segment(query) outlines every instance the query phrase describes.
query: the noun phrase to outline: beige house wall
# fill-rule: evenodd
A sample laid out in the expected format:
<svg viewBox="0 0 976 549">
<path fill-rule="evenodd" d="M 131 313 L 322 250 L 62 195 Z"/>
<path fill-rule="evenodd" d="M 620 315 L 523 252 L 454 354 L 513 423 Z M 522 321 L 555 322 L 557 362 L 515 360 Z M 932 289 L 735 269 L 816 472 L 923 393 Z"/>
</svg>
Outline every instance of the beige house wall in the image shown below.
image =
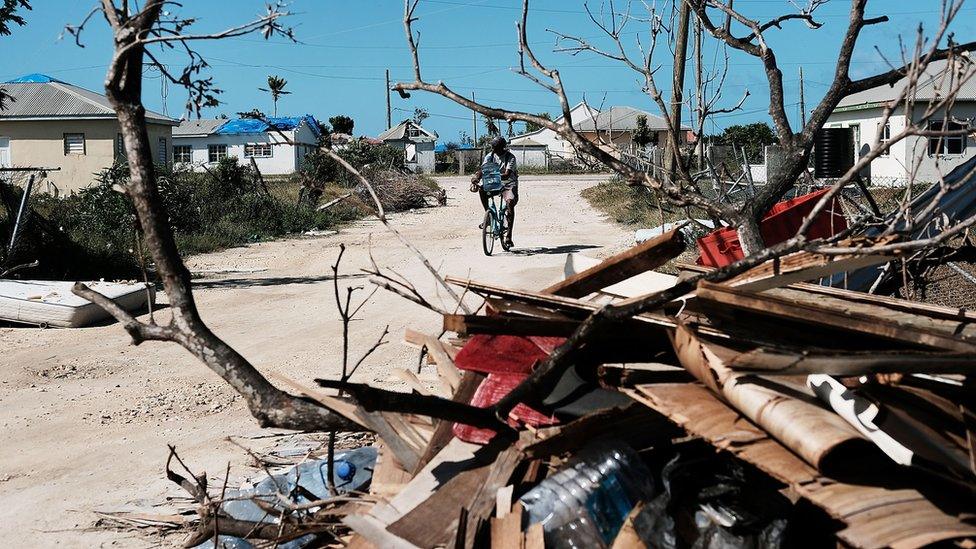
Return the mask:
<svg viewBox="0 0 976 549">
<path fill-rule="evenodd" d="M 68 194 L 91 185 L 94 181 L 94 175 L 115 163 L 116 140 L 120 130 L 116 120 L 0 120 L 0 137 L 10 138 L 10 159 L 12 167 L 60 167 L 61 171 L 49 172 L 46 180 L 55 186 L 41 185 L 40 190 L 53 191 L 55 187 L 60 194 Z M 160 138 L 166 138 L 167 160 L 172 161 L 172 126 L 149 123 L 148 127 L 153 156 L 157 158 Z M 85 155 L 66 155 L 64 149 L 64 137 L 65 133 L 81 133 L 85 135 Z"/>
</svg>

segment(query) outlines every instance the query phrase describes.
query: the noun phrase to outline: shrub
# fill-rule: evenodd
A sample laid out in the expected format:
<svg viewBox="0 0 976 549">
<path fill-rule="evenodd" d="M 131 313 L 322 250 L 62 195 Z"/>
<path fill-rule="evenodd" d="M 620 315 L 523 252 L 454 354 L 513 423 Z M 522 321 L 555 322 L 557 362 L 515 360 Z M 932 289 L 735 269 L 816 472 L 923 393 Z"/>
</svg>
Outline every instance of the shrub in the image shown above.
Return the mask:
<svg viewBox="0 0 976 549">
<path fill-rule="evenodd" d="M 128 179 L 128 169 L 124 165 L 111 168 L 95 176 L 93 185 L 63 199 L 41 194 L 31 198 L 31 222 L 22 230 L 17 252 L 3 262 L 8 265 L 40 259 L 41 267 L 23 274 L 35 278 L 134 278 L 140 274 L 139 259 L 134 252 L 137 235 L 136 218 L 130 200 L 118 190 Z M 168 170 L 164 167 L 157 167 L 160 197 L 166 209 L 180 251 L 185 254 L 211 251 L 312 229 L 326 229 L 339 220 L 352 217 L 347 210 L 340 215 L 335 212 L 321 212 L 283 197 L 289 192 L 267 193 L 248 166 L 241 166 L 235 158 L 228 158 L 206 173 Z M 19 190 L 10 194 L 9 189 L 4 191 L 4 203 L 8 212 L 6 223 L 0 217 L 0 235 L 10 231 L 10 204 L 16 203 Z"/>
</svg>

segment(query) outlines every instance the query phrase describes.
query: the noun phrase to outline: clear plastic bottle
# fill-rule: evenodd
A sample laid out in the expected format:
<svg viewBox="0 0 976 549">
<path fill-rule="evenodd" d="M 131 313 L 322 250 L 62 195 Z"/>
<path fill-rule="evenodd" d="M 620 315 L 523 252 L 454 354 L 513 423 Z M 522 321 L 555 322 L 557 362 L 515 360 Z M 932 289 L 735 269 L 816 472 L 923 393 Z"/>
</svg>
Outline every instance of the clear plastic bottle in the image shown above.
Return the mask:
<svg viewBox="0 0 976 549">
<path fill-rule="evenodd" d="M 605 547 L 612 543 L 628 514 L 638 502 L 648 500 L 654 496 L 654 484 L 650 473 L 633 450 L 623 442 L 607 441 L 588 445 L 565 468 L 546 479 L 523 496 L 521 500 L 529 515 L 529 523 L 541 523 L 546 534 L 547 547 Z"/>
</svg>

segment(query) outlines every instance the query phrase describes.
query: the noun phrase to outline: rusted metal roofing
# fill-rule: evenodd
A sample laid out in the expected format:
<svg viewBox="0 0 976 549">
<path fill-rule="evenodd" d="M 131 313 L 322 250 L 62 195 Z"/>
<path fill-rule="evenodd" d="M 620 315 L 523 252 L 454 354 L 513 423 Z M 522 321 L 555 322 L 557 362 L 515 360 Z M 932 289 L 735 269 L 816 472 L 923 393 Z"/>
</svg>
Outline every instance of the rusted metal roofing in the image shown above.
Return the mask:
<svg viewBox="0 0 976 549">
<path fill-rule="evenodd" d="M 797 494 L 815 504 L 847 526 L 836 535 L 851 546 L 870 548 L 893 547 L 905 549 L 920 547 L 941 541 L 976 537 L 976 526 L 962 521 L 953 509 L 940 507 L 924 494 L 895 481 L 888 483 L 874 479 L 870 483 L 856 484 L 841 482 L 823 475 L 722 402 L 709 390 L 698 384 L 663 383 L 642 385 L 626 392 L 632 397 L 668 417 L 691 434 L 700 436 L 717 448 L 728 451 L 787 485 Z"/>
<path fill-rule="evenodd" d="M 4 110 L 0 111 L 0 120 L 9 119 L 113 119 L 117 116 L 107 97 L 92 91 L 70 84 L 50 78 L 45 81 L 40 78 L 24 78 L 0 85 L 11 99 L 6 101 Z M 176 125 L 177 121 L 158 113 L 147 111 L 147 119 L 153 122 Z M 33 77 L 44 75 L 29 75 Z"/>
</svg>

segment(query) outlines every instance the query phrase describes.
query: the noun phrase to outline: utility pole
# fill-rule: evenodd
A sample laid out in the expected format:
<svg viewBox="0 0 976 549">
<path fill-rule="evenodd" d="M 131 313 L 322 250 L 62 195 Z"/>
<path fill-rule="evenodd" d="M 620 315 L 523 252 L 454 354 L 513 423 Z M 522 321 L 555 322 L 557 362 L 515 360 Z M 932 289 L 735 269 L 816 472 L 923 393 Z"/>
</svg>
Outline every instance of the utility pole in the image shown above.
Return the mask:
<svg viewBox="0 0 976 549">
<path fill-rule="evenodd" d="M 806 122 L 805 102 L 804 95 L 804 84 L 803 69 L 801 65 L 799 68 L 799 100 L 801 120 L 801 128 L 806 126 Z"/>
<path fill-rule="evenodd" d="M 695 44 L 696 96 L 696 109 L 697 113 L 696 126 L 704 132 L 704 101 L 702 57 L 702 34 L 703 28 L 700 20 L 696 16 L 695 23 Z M 696 135 L 696 151 L 697 165 L 700 170 L 704 164 L 703 158 L 704 150 L 701 135 Z"/>
<path fill-rule="evenodd" d="M 386 95 L 386 109 L 387 129 L 392 128 L 391 98 L 390 95 L 391 92 L 390 87 L 390 72 L 387 68 L 385 72 L 386 78 L 386 87 L 385 91 Z"/>
<path fill-rule="evenodd" d="M 473 134 L 473 146 L 477 146 L 478 139 L 477 124 L 477 111 L 472 110 Z M 476 93 L 472 92 L 471 97 L 472 102 L 475 102 L 475 94 Z"/>
<path fill-rule="evenodd" d="M 669 179 L 673 182 L 676 169 L 676 162 L 679 158 L 680 152 L 679 148 L 680 142 L 681 112 L 683 101 L 683 90 L 688 40 L 688 25 L 690 14 L 690 6 L 688 2 L 682 1 L 681 3 L 675 48 L 671 106 L 671 117 L 678 140 L 673 146 L 669 146 L 670 151 L 665 157 L 665 163 Z"/>
</svg>

